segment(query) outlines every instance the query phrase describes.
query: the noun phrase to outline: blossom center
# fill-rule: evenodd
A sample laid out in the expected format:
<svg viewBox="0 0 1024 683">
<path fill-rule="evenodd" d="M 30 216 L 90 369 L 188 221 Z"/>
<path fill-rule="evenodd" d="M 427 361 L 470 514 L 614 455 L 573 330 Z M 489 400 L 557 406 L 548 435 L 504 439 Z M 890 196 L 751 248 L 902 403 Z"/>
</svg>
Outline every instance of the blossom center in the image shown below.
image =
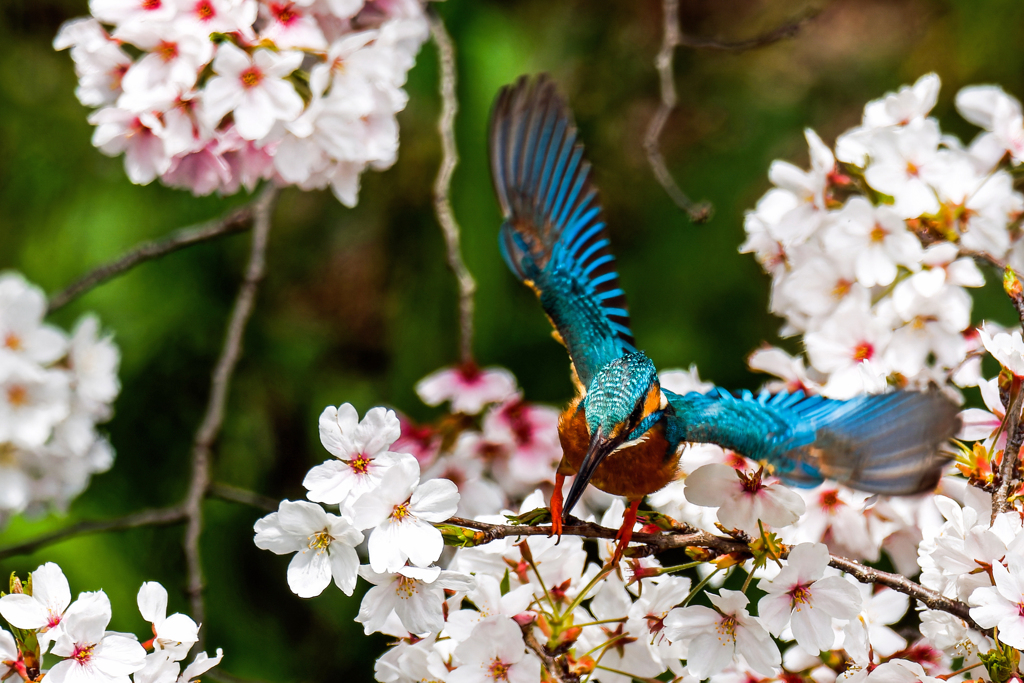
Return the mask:
<svg viewBox="0 0 1024 683">
<path fill-rule="evenodd" d="M 750 495 L 755 495 L 765 488 L 762 482 L 762 477 L 764 470 L 763 466 L 755 472 L 749 474 L 741 471 L 737 471 L 737 475 L 741 481 L 743 490 Z"/>
<path fill-rule="evenodd" d="M 314 550 L 319 552 L 328 548 L 335 539 L 331 536 L 326 528 L 314 534 L 313 534 L 308 537 L 309 542 L 308 546 L 310 550 Z"/>
<path fill-rule="evenodd" d="M 62 616 L 61 614 L 52 610 L 48 610 L 47 627 L 51 629 L 54 628 L 60 624 Z"/>
<path fill-rule="evenodd" d="M 510 665 L 504 662 L 496 656 L 488 668 L 488 675 L 492 680 L 499 681 L 507 681 L 510 667 Z"/>
<path fill-rule="evenodd" d="M 299 15 L 293 8 L 292 3 L 271 3 L 270 8 L 272 13 L 277 21 L 284 25 L 288 25 L 297 20 Z"/>
<path fill-rule="evenodd" d="M 724 635 L 731 639 L 735 639 L 737 623 L 736 619 L 734 615 L 724 615 L 717 627 L 718 632 L 722 635 Z"/>
<path fill-rule="evenodd" d="M 908 160 L 906 170 L 908 176 L 914 177 L 918 176 L 920 171 L 919 166 L 912 162 Z"/>
<path fill-rule="evenodd" d="M 393 511 L 391 514 L 391 519 L 396 522 L 400 522 L 402 521 L 411 515 L 409 508 L 409 502 L 407 502 L 394 506 Z"/>
<path fill-rule="evenodd" d="M 95 644 L 76 644 L 70 657 L 82 665 L 88 664 L 93 655 Z"/>
<path fill-rule="evenodd" d="M 111 81 L 110 86 L 110 91 L 116 91 L 120 89 L 123 78 L 129 67 L 130 66 L 121 64 L 114 67 L 109 73 Z"/>
<path fill-rule="evenodd" d="M 360 453 L 355 459 L 348 462 L 349 465 L 353 472 L 360 475 L 367 475 L 371 459 L 364 454 Z"/>
<path fill-rule="evenodd" d="M 162 4 L 162 0 L 142 0 L 141 5 L 141 9 L 148 11 L 153 11 L 161 8 Z"/>
<path fill-rule="evenodd" d="M 200 20 L 207 21 L 211 19 L 216 15 L 216 11 L 209 0 L 200 0 L 195 7 L 195 12 Z"/>
<path fill-rule="evenodd" d="M 4 346 L 13 351 L 19 351 L 24 349 L 21 338 L 17 334 L 10 332 L 4 336 Z"/>
<path fill-rule="evenodd" d="M 874 348 L 871 343 L 864 341 L 856 345 L 853 350 L 853 359 L 857 362 L 861 362 L 872 359 L 874 353 Z"/>
<path fill-rule="evenodd" d="M 838 490 L 830 490 L 822 492 L 819 503 L 824 512 L 833 513 L 845 503 L 839 499 Z"/>
<path fill-rule="evenodd" d="M 879 224 L 877 222 L 869 235 L 872 242 L 877 243 L 883 242 L 887 235 L 888 235 L 888 231 Z"/>
<path fill-rule="evenodd" d="M 811 592 L 808 585 L 799 584 L 787 593 L 790 595 L 792 607 L 798 610 L 800 609 L 799 605 L 810 603 L 811 597 Z"/>
<path fill-rule="evenodd" d="M 399 574 L 395 584 L 395 591 L 399 598 L 404 600 L 412 598 L 418 591 L 416 580 Z"/>
<path fill-rule="evenodd" d="M 240 73 L 240 80 L 244 88 L 249 89 L 253 88 L 259 85 L 263 79 L 264 76 L 261 70 L 255 66 L 251 66 Z"/>
<path fill-rule="evenodd" d="M 836 283 L 832 290 L 832 295 L 836 300 L 841 299 L 847 295 L 851 290 L 853 282 L 845 279 L 839 279 Z"/>
<path fill-rule="evenodd" d="M 15 407 L 21 407 L 28 404 L 28 392 L 27 388 L 21 385 L 14 385 L 7 388 L 7 396 L 9 404 Z"/>
<path fill-rule="evenodd" d="M 177 58 L 179 53 L 177 43 L 166 41 L 162 41 L 153 52 L 156 52 L 165 63 L 169 62 Z"/>
</svg>

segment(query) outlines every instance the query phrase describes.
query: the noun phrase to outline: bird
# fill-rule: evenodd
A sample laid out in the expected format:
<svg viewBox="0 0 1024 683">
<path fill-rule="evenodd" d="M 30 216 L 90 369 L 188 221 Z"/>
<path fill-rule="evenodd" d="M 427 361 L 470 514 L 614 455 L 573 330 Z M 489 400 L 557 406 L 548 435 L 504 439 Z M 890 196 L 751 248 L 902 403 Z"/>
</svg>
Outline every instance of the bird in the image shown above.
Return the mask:
<svg viewBox="0 0 1024 683">
<path fill-rule="evenodd" d="M 613 559 L 618 562 L 629 543 L 641 500 L 676 479 L 685 444 L 713 443 L 760 462 L 788 485 L 813 488 L 827 478 L 868 493 L 909 496 L 934 489 L 950 456 L 940 447 L 959 430 L 958 407 L 939 390 L 899 390 L 838 400 L 804 392 L 731 392 L 721 388 L 679 395 L 661 386 L 655 364 L 636 344 L 592 172 L 570 110 L 550 76 L 522 77 L 499 91 L 491 111 L 488 143 L 492 180 L 503 217 L 499 233 L 500 252 L 513 274 L 535 292 L 554 329 L 553 336 L 567 348 L 576 395 L 560 415 L 558 430 L 563 453 L 550 502 L 551 535 L 559 535 L 588 484 L 628 500 Z M 576 475 L 566 498 L 561 494 L 566 477 Z"/>
</svg>

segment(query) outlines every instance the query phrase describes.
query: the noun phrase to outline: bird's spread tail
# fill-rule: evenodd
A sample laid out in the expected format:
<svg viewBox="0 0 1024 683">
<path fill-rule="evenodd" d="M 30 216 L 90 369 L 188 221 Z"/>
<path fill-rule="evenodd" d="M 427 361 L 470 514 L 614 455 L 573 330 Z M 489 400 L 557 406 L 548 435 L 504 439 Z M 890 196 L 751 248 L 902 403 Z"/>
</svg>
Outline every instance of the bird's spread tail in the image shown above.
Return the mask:
<svg viewBox="0 0 1024 683">
<path fill-rule="evenodd" d="M 941 451 L 942 445 L 959 430 L 958 408 L 946 397 L 937 391 L 921 392 L 901 392 L 861 396 L 845 401 L 807 400 L 790 407 L 815 425 L 814 441 L 785 453 L 782 460 L 796 464 L 787 472 L 779 472 L 785 481 L 795 485 L 814 485 L 826 477 L 863 491 L 891 495 L 910 495 L 927 491 L 935 487 L 950 456 Z"/>
</svg>

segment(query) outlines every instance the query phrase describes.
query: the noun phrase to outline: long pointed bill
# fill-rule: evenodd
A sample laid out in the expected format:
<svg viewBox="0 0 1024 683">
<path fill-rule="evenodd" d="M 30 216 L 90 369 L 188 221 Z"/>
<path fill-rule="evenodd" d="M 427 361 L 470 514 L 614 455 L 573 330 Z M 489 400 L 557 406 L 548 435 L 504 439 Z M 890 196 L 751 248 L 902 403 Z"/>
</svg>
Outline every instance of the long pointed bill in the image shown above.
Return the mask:
<svg viewBox="0 0 1024 683">
<path fill-rule="evenodd" d="M 602 430 L 599 426 L 591 437 L 588 450 L 575 477 L 565 502 L 562 515 L 563 523 L 567 521 L 570 513 L 575 505 L 579 501 L 596 469 L 599 465 L 618 445 L 617 440 L 606 440 Z"/>
</svg>

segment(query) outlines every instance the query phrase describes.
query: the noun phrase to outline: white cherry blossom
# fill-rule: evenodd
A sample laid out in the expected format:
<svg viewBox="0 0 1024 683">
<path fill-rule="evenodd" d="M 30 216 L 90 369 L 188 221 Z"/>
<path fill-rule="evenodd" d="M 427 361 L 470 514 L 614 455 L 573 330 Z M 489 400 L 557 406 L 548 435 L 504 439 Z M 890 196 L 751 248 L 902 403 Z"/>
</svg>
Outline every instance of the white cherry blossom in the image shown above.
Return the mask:
<svg viewBox="0 0 1024 683">
<path fill-rule="evenodd" d="M 455 651 L 455 657 L 461 664 L 447 676 L 447 683 L 534 683 L 540 679 L 541 671 L 540 661 L 534 656 L 527 653 L 519 626 L 507 617 L 495 616 L 481 622 L 474 630 L 472 637 L 460 644 Z"/>
<path fill-rule="evenodd" d="M 60 628 L 66 611 L 71 603 L 71 591 L 67 580 L 59 566 L 51 562 L 39 566 L 32 574 L 32 595 L 14 593 L 0 597 L 0 615 L 14 627 L 29 630 L 40 631 L 39 639 L 43 645 L 55 639 L 61 632 Z"/>
<path fill-rule="evenodd" d="M 749 600 L 742 592 L 721 589 L 719 595 L 707 594 L 715 609 L 702 606 L 691 606 L 673 609 L 665 618 L 665 633 L 670 639 L 688 641 L 687 669 L 698 678 L 703 679 L 721 672 L 740 654 L 751 668 L 765 676 L 775 676 L 781 663 L 781 656 L 777 646 L 759 622 L 749 615 L 746 606 Z"/>
<path fill-rule="evenodd" d="M 189 616 L 179 613 L 167 615 L 168 594 L 165 588 L 157 582 L 146 582 L 141 586 L 137 598 L 138 607 L 143 618 L 151 623 L 154 636 L 152 643 L 154 650 L 163 652 L 173 661 L 179 661 L 187 656 L 190 649 L 198 640 L 199 626 Z"/>
<path fill-rule="evenodd" d="M 63 630 L 52 649 L 52 654 L 66 658 L 52 666 L 46 678 L 54 683 L 120 683 L 145 665 L 146 652 L 135 639 L 104 630 L 111 619 L 110 601 L 103 591 L 90 593 L 82 593 L 68 609 L 63 625 Z"/>
<path fill-rule="evenodd" d="M 979 332 L 985 348 L 1001 365 L 1017 376 L 1024 376 L 1024 342 L 1020 330 L 1015 330 L 1011 333 L 1003 332 L 992 333 L 983 325 Z"/>
<path fill-rule="evenodd" d="M 888 207 L 873 207 L 864 197 L 852 197 L 842 210 L 834 214 L 830 219 L 834 226 L 826 238 L 827 248 L 837 261 L 853 260 L 857 281 L 867 287 L 891 285 L 897 274 L 897 266 L 903 266 L 916 270 L 922 255 L 922 248 L 918 239 L 907 230 L 905 222 Z"/>
<path fill-rule="evenodd" d="M 865 127 L 875 128 L 908 124 L 926 117 L 936 103 L 941 83 L 937 74 L 929 73 L 922 76 L 911 86 L 903 86 L 896 92 L 887 94 L 883 98 L 869 102 L 864 108 L 863 123 Z"/>
<path fill-rule="evenodd" d="M 411 457 L 398 462 L 384 473 L 379 490 L 363 495 L 353 505 L 353 523 L 360 529 L 373 528 L 368 543 L 370 563 L 375 572 L 396 571 L 408 561 L 419 567 L 426 567 L 438 559 L 444 546 L 441 534 L 431 523 L 445 521 L 456 513 L 459 500 L 458 490 L 453 482 L 439 478 L 419 483 L 419 465 Z"/>
<path fill-rule="evenodd" d="M 758 520 L 771 527 L 784 527 L 796 522 L 805 509 L 804 502 L 799 496 L 780 484 L 762 482 L 762 472 L 740 472 L 725 464 L 708 464 L 696 470 L 686 478 L 685 497 L 693 504 L 718 508 L 719 521 L 727 528 L 736 528 L 759 535 Z"/>
<path fill-rule="evenodd" d="M 435 406 L 450 400 L 452 411 L 470 414 L 478 414 L 486 404 L 500 402 L 512 396 L 516 389 L 515 378 L 504 368 L 492 368 L 480 369 L 473 366 L 446 368 L 435 372 L 420 380 L 416 386 L 416 392 L 427 405 Z"/>
<path fill-rule="evenodd" d="M 254 526 L 256 547 L 280 554 L 296 553 L 289 565 L 287 575 L 289 587 L 300 597 L 314 597 L 322 593 L 332 580 L 347 595 L 351 595 L 355 587 L 359 560 L 355 548 L 363 540 L 363 536 L 347 519 L 328 513 L 320 506 L 304 501 L 286 501 L 281 502 L 279 510 L 257 521 Z"/>
<path fill-rule="evenodd" d="M 405 630 L 415 635 L 440 632 L 445 625 L 443 610 L 444 590 L 467 591 L 472 588 L 474 582 L 471 576 L 453 571 L 442 570 L 438 567 L 418 567 L 404 566 L 394 573 L 377 573 L 366 565 L 359 568 L 360 575 L 374 585 L 363 597 L 356 621 L 362 623 L 366 634 L 381 631 L 392 612 L 396 614 Z"/>
<path fill-rule="evenodd" d="M 796 545 L 789 554 L 786 566 L 771 580 L 762 579 L 757 586 L 767 593 L 758 603 L 758 613 L 763 624 L 777 637 L 789 625 L 797 643 L 810 652 L 832 649 L 836 637 L 832 628 L 834 619 L 852 619 L 860 611 L 861 599 L 857 588 L 839 576 L 824 576 L 829 560 L 828 549 L 822 544 L 805 544 Z"/>
<path fill-rule="evenodd" d="M 995 587 L 979 587 L 970 594 L 970 615 L 981 628 L 997 628 L 999 641 L 1018 649 L 1024 649 L 1024 558 L 1016 554 L 1006 555 L 1006 566 L 997 561 L 990 564 Z"/>
<path fill-rule="evenodd" d="M 213 128 L 228 112 L 232 113 L 237 131 L 245 140 L 259 140 L 267 136 L 276 121 L 292 121 L 300 115 L 304 107 L 302 99 L 286 78 L 300 66 L 303 54 L 296 52 L 276 52 L 266 49 L 256 49 L 251 56 L 230 42 L 225 42 L 219 48 L 213 62 L 213 70 L 217 75 L 206 85 L 204 101 L 206 122 Z"/>
<path fill-rule="evenodd" d="M 347 403 L 337 407 L 327 406 L 319 417 L 319 430 L 321 443 L 337 459 L 327 461 L 309 470 L 303 482 L 310 500 L 330 504 L 349 504 L 364 494 L 377 489 L 385 471 L 400 461 L 411 459 L 409 455 L 391 452 L 387 449 L 397 440 L 401 432 L 400 423 L 394 412 L 378 407 L 370 409 L 361 421 L 354 407 Z"/>
</svg>

